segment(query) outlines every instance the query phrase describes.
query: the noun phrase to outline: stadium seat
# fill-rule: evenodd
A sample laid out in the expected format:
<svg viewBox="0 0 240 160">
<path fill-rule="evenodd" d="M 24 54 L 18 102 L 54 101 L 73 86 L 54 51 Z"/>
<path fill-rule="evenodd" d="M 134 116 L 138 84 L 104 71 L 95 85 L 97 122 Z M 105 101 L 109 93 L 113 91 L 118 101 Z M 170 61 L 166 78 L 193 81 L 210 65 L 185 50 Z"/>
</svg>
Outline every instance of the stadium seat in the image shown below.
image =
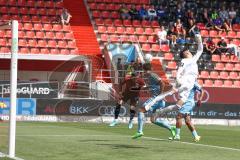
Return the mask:
<svg viewBox="0 0 240 160">
<path fill-rule="evenodd" d="M 117 26 L 123 26 L 122 20 L 118 19 L 115 19 L 117 20 L 113 20 L 115 21 L 113 22 L 115 26 L 119 27 Z"/>
<path fill-rule="evenodd" d="M 41 31 L 43 27 L 41 23 L 34 23 L 33 27 L 34 25 L 34 30 L 37 31 Z"/>
<path fill-rule="evenodd" d="M 225 38 L 227 37 L 227 33 L 223 31 L 222 33 L 221 30 L 218 34 L 218 36 L 222 38 L 223 36 L 225 39 L 225 41 L 229 39 Z"/>
<path fill-rule="evenodd" d="M 98 26 L 97 31 L 98 29 L 98 33 L 106 33 L 106 27 L 104 26 Z"/>
<path fill-rule="evenodd" d="M 8 10 L 9 13 L 15 15 L 16 14 L 17 16 L 19 9 L 16 7 L 10 7 Z"/>
<path fill-rule="evenodd" d="M 0 31 L 0 38 L 6 37 L 5 36 L 5 32 L 1 30 Z"/>
<path fill-rule="evenodd" d="M 25 37 L 31 39 L 35 37 L 35 33 L 32 31 L 28 31 L 25 33 Z"/>
<path fill-rule="evenodd" d="M 230 57 L 230 61 L 234 63 L 240 62 L 239 61 L 239 57 L 235 55 L 231 55 Z"/>
<path fill-rule="evenodd" d="M 212 55 L 212 61 L 215 62 L 220 62 L 221 60 L 220 55 Z"/>
<path fill-rule="evenodd" d="M 138 37 L 138 41 L 141 43 L 147 43 L 148 39 L 147 41 L 147 36 L 143 35 L 142 35 Z"/>
<path fill-rule="evenodd" d="M 233 39 L 233 44 L 234 44 L 238 46 L 240 45 L 240 40 L 238 39 Z M 238 37 L 239 37 L 239 36 L 238 35 Z"/>
<path fill-rule="evenodd" d="M 105 26 L 112 26 L 113 24 L 113 23 L 112 19 L 105 19 L 104 22 Z"/>
<path fill-rule="evenodd" d="M 238 88 L 240 88 L 240 81 L 239 80 L 235 80 L 233 84 L 233 87 Z"/>
<path fill-rule="evenodd" d="M 45 34 L 45 38 L 50 39 L 54 39 L 55 37 L 54 32 L 46 32 Z"/>
<path fill-rule="evenodd" d="M 157 41 L 156 42 L 156 37 L 154 36 L 148 36 L 148 42 L 151 43 L 156 43 Z"/>
<path fill-rule="evenodd" d="M 240 78 L 237 72 L 232 71 L 232 72 L 229 73 L 229 78 L 233 80 L 239 79 Z"/>
<path fill-rule="evenodd" d="M 211 71 L 210 74 L 210 78 L 213 79 L 218 79 L 219 77 L 218 71 Z"/>
<path fill-rule="evenodd" d="M 167 68 L 168 69 L 174 70 L 177 69 L 177 65 L 175 61 L 170 61 L 169 63 L 168 61 Z"/>
<path fill-rule="evenodd" d="M 97 5 L 97 9 L 102 11 L 106 10 L 106 6 L 105 3 L 101 3 Z"/>
<path fill-rule="evenodd" d="M 203 86 L 203 82 L 204 83 L 202 79 L 199 79 L 197 80 L 199 85 Z"/>
<path fill-rule="evenodd" d="M 141 22 L 138 20 L 133 20 L 132 24 L 133 24 L 134 27 L 140 27 L 141 26 Z"/>
<path fill-rule="evenodd" d="M 132 27 L 127 27 L 126 30 L 126 34 L 134 34 L 135 33 L 135 29 Z"/>
<path fill-rule="evenodd" d="M 76 44 L 75 40 L 73 41 L 68 41 L 67 45 L 69 49 L 70 47 L 72 49 L 77 47 Z"/>
<path fill-rule="evenodd" d="M 35 15 L 36 17 L 37 13 L 37 9 L 35 8 L 29 8 L 28 14 L 33 15 Z"/>
<path fill-rule="evenodd" d="M 216 63 L 215 68 L 217 70 L 224 70 L 224 64 L 222 63 Z"/>
<path fill-rule="evenodd" d="M 68 39 L 74 39 L 74 36 L 72 32 L 67 32 L 69 33 L 65 33 L 65 37 L 63 38 Z"/>
<path fill-rule="evenodd" d="M 55 4 L 54 5 L 54 1 L 45 1 L 45 8 L 54 8 Z"/>
<path fill-rule="evenodd" d="M 10 16 L 5 14 L 6 15 L 2 15 L 1 18 L 1 20 L 6 21 L 11 20 L 11 17 Z"/>
<path fill-rule="evenodd" d="M 240 71 L 240 63 L 236 63 L 234 66 L 234 70 L 236 71 Z"/>
<path fill-rule="evenodd" d="M 61 31 L 62 30 L 62 26 L 59 24 L 53 24 L 52 26 L 52 30 L 55 31 Z"/>
<path fill-rule="evenodd" d="M 49 54 L 51 52 L 46 48 L 41 48 L 40 51 L 41 54 Z"/>
<path fill-rule="evenodd" d="M 62 32 L 56 32 L 55 37 L 55 38 L 59 40 L 60 39 L 64 39 L 64 33 Z"/>
<path fill-rule="evenodd" d="M 136 28 L 135 30 L 135 34 L 141 35 L 144 34 L 144 29 L 139 27 L 140 28 Z"/>
<path fill-rule="evenodd" d="M 32 23 L 24 23 L 24 30 L 33 30 L 33 26 Z"/>
<path fill-rule="evenodd" d="M 18 38 L 25 38 L 25 32 L 20 30 L 18 32 Z"/>
<path fill-rule="evenodd" d="M 47 42 L 44 40 L 38 40 L 38 44 L 37 45 L 38 47 L 42 47 L 43 48 L 47 46 Z"/>
<path fill-rule="evenodd" d="M 67 47 L 67 43 L 64 41 L 58 41 L 58 47 L 61 48 L 66 48 Z"/>
<path fill-rule="evenodd" d="M 219 78 L 224 79 L 228 79 L 228 72 L 222 71 L 221 71 L 219 75 Z"/>
<path fill-rule="evenodd" d="M 101 13 L 98 11 L 93 11 L 92 14 L 93 18 L 101 18 Z"/>
<path fill-rule="evenodd" d="M 97 4 L 95 3 L 91 3 L 87 5 L 89 6 L 88 7 L 92 10 L 97 10 Z"/>
<path fill-rule="evenodd" d="M 233 84 L 231 80 L 225 80 L 224 83 L 224 87 L 232 87 Z"/>
<path fill-rule="evenodd" d="M 224 62 L 229 62 L 231 60 L 229 59 L 230 57 L 224 54 L 222 54 L 221 57 L 221 61 Z"/>
<path fill-rule="evenodd" d="M 147 20 L 143 20 L 141 24 L 142 24 L 143 27 L 151 27 L 151 23 Z"/>
<path fill-rule="evenodd" d="M 110 34 L 115 34 L 116 32 L 116 27 L 112 26 L 108 26 L 110 27 L 107 27 L 107 33 Z"/>
<path fill-rule="evenodd" d="M 157 44 L 152 44 L 152 46 L 151 50 L 154 52 L 160 52 L 161 49 L 159 45 Z"/>
<path fill-rule="evenodd" d="M 111 12 L 107 11 L 102 11 L 101 13 L 101 17 L 104 18 L 112 18 L 110 17 L 111 13 L 110 15 Z"/>
<path fill-rule="evenodd" d="M 200 33 L 203 37 L 209 37 L 209 35 L 208 30 L 201 30 Z"/>
<path fill-rule="evenodd" d="M 27 22 L 31 21 L 31 17 L 28 15 L 23 15 L 21 18 L 23 22 Z"/>
<path fill-rule="evenodd" d="M 54 40 L 49 40 L 48 43 L 48 47 L 52 48 L 56 48 L 57 46 L 57 42 Z"/>
<path fill-rule="evenodd" d="M 7 43 L 6 39 L 0 39 L 0 46 L 6 46 L 7 44 Z"/>
<path fill-rule="evenodd" d="M 120 35 L 120 41 L 123 42 L 130 42 L 129 36 L 126 36 L 122 35 L 121 37 Z"/>
<path fill-rule="evenodd" d="M 37 14 L 41 16 L 43 15 L 47 15 L 46 10 L 45 8 L 38 8 L 37 10 Z"/>
<path fill-rule="evenodd" d="M 205 79 L 203 86 L 206 87 L 212 87 L 213 85 L 213 81 L 208 79 L 206 81 Z"/>
<path fill-rule="evenodd" d="M 0 53 L 10 53 L 10 48 L 6 47 L 0 47 Z"/>
<path fill-rule="evenodd" d="M 69 50 L 65 49 L 61 49 L 60 51 L 60 55 L 61 54 L 67 55 L 70 54 Z"/>
<path fill-rule="evenodd" d="M 30 51 L 31 54 L 39 54 L 40 53 L 39 49 L 35 48 L 31 48 Z"/>
<path fill-rule="evenodd" d="M 19 13 L 23 15 L 29 14 L 28 13 L 28 8 L 24 7 L 22 7 L 21 9 L 20 7 Z"/>
<path fill-rule="evenodd" d="M 11 30 L 7 30 L 5 33 L 5 37 L 9 38 L 12 37 L 12 33 Z"/>
<path fill-rule="evenodd" d="M 155 21 L 155 20 L 151 22 L 151 26 L 154 27 L 160 27 L 158 21 Z"/>
<path fill-rule="evenodd" d="M 170 50 L 169 46 L 165 44 L 162 44 L 161 47 L 161 51 L 164 52 L 169 52 Z"/>
<path fill-rule="evenodd" d="M 232 63 L 226 63 L 225 66 L 225 70 L 232 71 L 234 68 L 234 64 Z"/>
<path fill-rule="evenodd" d="M 228 31 L 227 36 L 227 37 L 232 38 L 236 38 L 237 35 L 235 31 Z"/>
<path fill-rule="evenodd" d="M 133 43 L 139 42 L 138 41 L 137 36 L 133 35 L 130 35 L 129 37 L 129 41 Z"/>
<path fill-rule="evenodd" d="M 19 52 L 22 54 L 28 54 L 30 52 L 29 49 L 24 47 L 25 48 L 21 47 Z"/>
<path fill-rule="evenodd" d="M 164 60 L 174 60 L 174 57 L 172 53 L 165 53 L 164 56 Z"/>
<path fill-rule="evenodd" d="M 120 37 L 116 35 L 111 35 L 110 38 L 110 42 L 120 42 L 120 38 L 119 40 Z"/>
<path fill-rule="evenodd" d="M 132 24 L 131 20 L 123 20 L 123 25 L 127 27 L 133 26 L 132 25 Z"/>
<path fill-rule="evenodd" d="M 52 29 L 52 24 L 43 24 L 43 30 L 47 31 L 51 31 Z"/>
<path fill-rule="evenodd" d="M 100 41 L 107 42 L 108 40 L 108 35 L 106 34 L 101 34 L 100 39 L 102 40 Z"/>
<path fill-rule="evenodd" d="M 35 6 L 40 8 L 44 8 L 45 6 L 44 1 L 40 0 L 38 0 L 37 2 L 36 0 Z"/>
<path fill-rule="evenodd" d="M 104 21 L 101 19 L 95 19 L 95 24 L 98 25 L 104 25 Z"/>
<path fill-rule="evenodd" d="M 63 1 L 59 1 L 55 3 L 55 7 L 58 8 L 63 8 Z"/>
<path fill-rule="evenodd" d="M 154 33 L 152 28 L 146 28 L 145 30 L 145 34 L 148 35 L 152 35 Z"/>
<path fill-rule="evenodd" d="M 118 34 L 124 34 L 125 32 L 125 28 L 123 27 L 117 27 L 116 32 Z"/>
<path fill-rule="evenodd" d="M 214 82 L 214 86 L 217 87 L 222 87 L 223 85 L 223 81 L 221 80 L 215 80 Z"/>
<path fill-rule="evenodd" d="M 209 77 L 209 72 L 207 71 L 201 71 L 199 77 L 200 78 L 204 79 L 208 79 Z"/>
<path fill-rule="evenodd" d="M 60 51 L 58 49 L 54 48 L 52 49 L 50 49 L 50 54 L 56 54 L 54 55 L 60 54 Z"/>
<path fill-rule="evenodd" d="M 26 47 L 27 45 L 27 41 L 24 39 L 19 39 L 18 45 L 21 47 L 22 45 L 22 47 Z"/>
<path fill-rule="evenodd" d="M 111 13 L 111 18 L 116 19 L 120 18 L 119 12 L 115 11 L 114 11 L 112 12 Z"/>
<path fill-rule="evenodd" d="M 18 6 L 23 7 L 27 6 L 26 5 L 26 0 L 18 0 L 17 2 Z"/>
<path fill-rule="evenodd" d="M 145 52 L 150 52 L 151 50 L 150 44 L 142 44 L 142 50 Z"/>
<path fill-rule="evenodd" d="M 36 47 L 37 45 L 37 41 L 34 39 L 29 39 L 28 42 L 28 46 L 31 47 Z"/>
</svg>

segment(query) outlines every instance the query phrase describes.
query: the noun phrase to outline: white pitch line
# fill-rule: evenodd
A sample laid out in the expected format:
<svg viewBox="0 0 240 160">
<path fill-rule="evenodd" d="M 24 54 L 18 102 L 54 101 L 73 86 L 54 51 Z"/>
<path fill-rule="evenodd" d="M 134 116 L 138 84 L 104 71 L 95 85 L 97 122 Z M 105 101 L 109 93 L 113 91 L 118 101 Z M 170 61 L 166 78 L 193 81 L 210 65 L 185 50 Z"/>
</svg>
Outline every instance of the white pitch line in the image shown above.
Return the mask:
<svg viewBox="0 0 240 160">
<path fill-rule="evenodd" d="M 220 149 L 230 150 L 235 151 L 239 151 L 240 153 L 240 149 L 227 147 L 218 146 L 212 145 L 203 144 L 195 143 L 180 141 L 173 141 L 171 142 L 186 144 L 198 146 L 204 147 L 208 147 Z M 148 139 L 156 140 L 167 141 L 171 141 L 169 140 L 163 139 L 151 137 L 147 137 L 145 136 L 141 138 Z"/>
<path fill-rule="evenodd" d="M 167 141 L 176 143 L 180 143 L 185 144 L 198 146 L 205 147 L 215 148 L 218 149 L 222 149 L 234 151 L 239 151 L 240 153 L 240 149 L 228 147 L 217 146 L 213 145 L 209 145 L 205 144 L 195 143 L 180 141 L 172 141 L 165 139 L 150 137 L 142 136 L 144 137 L 140 137 L 144 139 L 149 139 L 163 141 Z M 132 138 L 129 136 L 125 136 L 121 135 L 123 136 L 115 135 L 83 135 L 79 134 L 81 135 L 76 134 L 75 136 L 75 134 L 69 135 L 71 134 L 67 135 L 62 135 L 58 134 L 60 135 L 17 135 L 17 137 L 117 137 Z M 3 137 L 8 135 L 0 135 L 0 137 Z"/>
</svg>

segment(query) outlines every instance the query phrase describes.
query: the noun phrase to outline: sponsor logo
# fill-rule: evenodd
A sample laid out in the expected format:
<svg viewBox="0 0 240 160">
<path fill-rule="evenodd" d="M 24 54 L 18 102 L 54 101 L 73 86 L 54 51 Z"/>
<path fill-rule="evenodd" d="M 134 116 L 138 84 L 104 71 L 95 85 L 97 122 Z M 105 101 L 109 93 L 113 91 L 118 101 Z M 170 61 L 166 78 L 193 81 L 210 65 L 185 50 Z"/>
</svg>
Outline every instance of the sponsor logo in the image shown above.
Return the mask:
<svg viewBox="0 0 240 160">
<path fill-rule="evenodd" d="M 22 88 L 18 88 L 17 91 L 18 94 L 34 94 L 43 95 L 41 94 L 45 95 L 48 95 L 50 93 L 50 89 L 46 87 L 45 88 L 41 87 L 20 87 Z M 5 94 L 9 94 L 10 92 L 10 87 L 6 87 L 8 88 L 3 88 L 3 93 Z"/>
<path fill-rule="evenodd" d="M 105 105 L 107 106 L 100 106 L 98 110 L 99 115 L 102 116 L 114 116 L 115 108 L 115 106 Z M 119 116 L 125 116 L 127 112 L 126 108 L 125 106 L 121 106 L 120 112 Z"/>
<path fill-rule="evenodd" d="M 72 114 L 80 114 L 89 113 L 88 108 L 89 110 L 89 107 L 83 106 L 77 106 L 71 105 L 69 108 L 69 112 Z"/>
</svg>

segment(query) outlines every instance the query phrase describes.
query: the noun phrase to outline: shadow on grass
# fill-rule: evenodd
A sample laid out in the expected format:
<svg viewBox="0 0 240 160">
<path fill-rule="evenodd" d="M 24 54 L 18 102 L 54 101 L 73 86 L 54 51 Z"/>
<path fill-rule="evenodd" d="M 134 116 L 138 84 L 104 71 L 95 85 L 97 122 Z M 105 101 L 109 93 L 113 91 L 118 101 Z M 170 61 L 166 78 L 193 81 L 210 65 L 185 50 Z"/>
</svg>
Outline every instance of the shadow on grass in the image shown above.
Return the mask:
<svg viewBox="0 0 240 160">
<path fill-rule="evenodd" d="M 133 145 L 119 144 L 97 144 L 95 145 L 104 146 L 109 146 L 113 148 L 114 149 L 149 149 L 146 147 L 139 146 Z"/>
</svg>

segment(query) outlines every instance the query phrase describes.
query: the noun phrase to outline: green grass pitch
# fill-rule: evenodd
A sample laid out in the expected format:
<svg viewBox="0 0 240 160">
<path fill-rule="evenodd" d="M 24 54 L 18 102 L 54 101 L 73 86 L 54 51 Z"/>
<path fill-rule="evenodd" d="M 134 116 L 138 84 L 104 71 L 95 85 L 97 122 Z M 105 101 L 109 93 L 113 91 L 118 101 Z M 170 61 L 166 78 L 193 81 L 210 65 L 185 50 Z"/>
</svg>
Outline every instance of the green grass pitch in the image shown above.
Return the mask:
<svg viewBox="0 0 240 160">
<path fill-rule="evenodd" d="M 136 131 L 137 124 L 132 130 L 128 129 L 126 124 L 121 124 L 111 129 L 107 124 L 83 123 L 55 123 L 33 122 L 18 122 L 17 125 L 16 150 L 16 156 L 28 160 L 239 160 L 240 152 L 240 127 L 212 126 L 197 126 L 198 132 L 202 136 L 202 140 L 197 143 L 193 142 L 191 134 L 184 125 L 181 134 L 181 142 L 168 141 L 169 132 L 166 130 L 150 124 L 146 124 L 144 130 L 145 136 L 136 140 L 132 140 L 131 137 Z M 0 150 L 7 150 L 4 144 L 7 138 L 4 132 L 3 123 L 0 123 L 1 127 L 0 138 Z"/>
</svg>

